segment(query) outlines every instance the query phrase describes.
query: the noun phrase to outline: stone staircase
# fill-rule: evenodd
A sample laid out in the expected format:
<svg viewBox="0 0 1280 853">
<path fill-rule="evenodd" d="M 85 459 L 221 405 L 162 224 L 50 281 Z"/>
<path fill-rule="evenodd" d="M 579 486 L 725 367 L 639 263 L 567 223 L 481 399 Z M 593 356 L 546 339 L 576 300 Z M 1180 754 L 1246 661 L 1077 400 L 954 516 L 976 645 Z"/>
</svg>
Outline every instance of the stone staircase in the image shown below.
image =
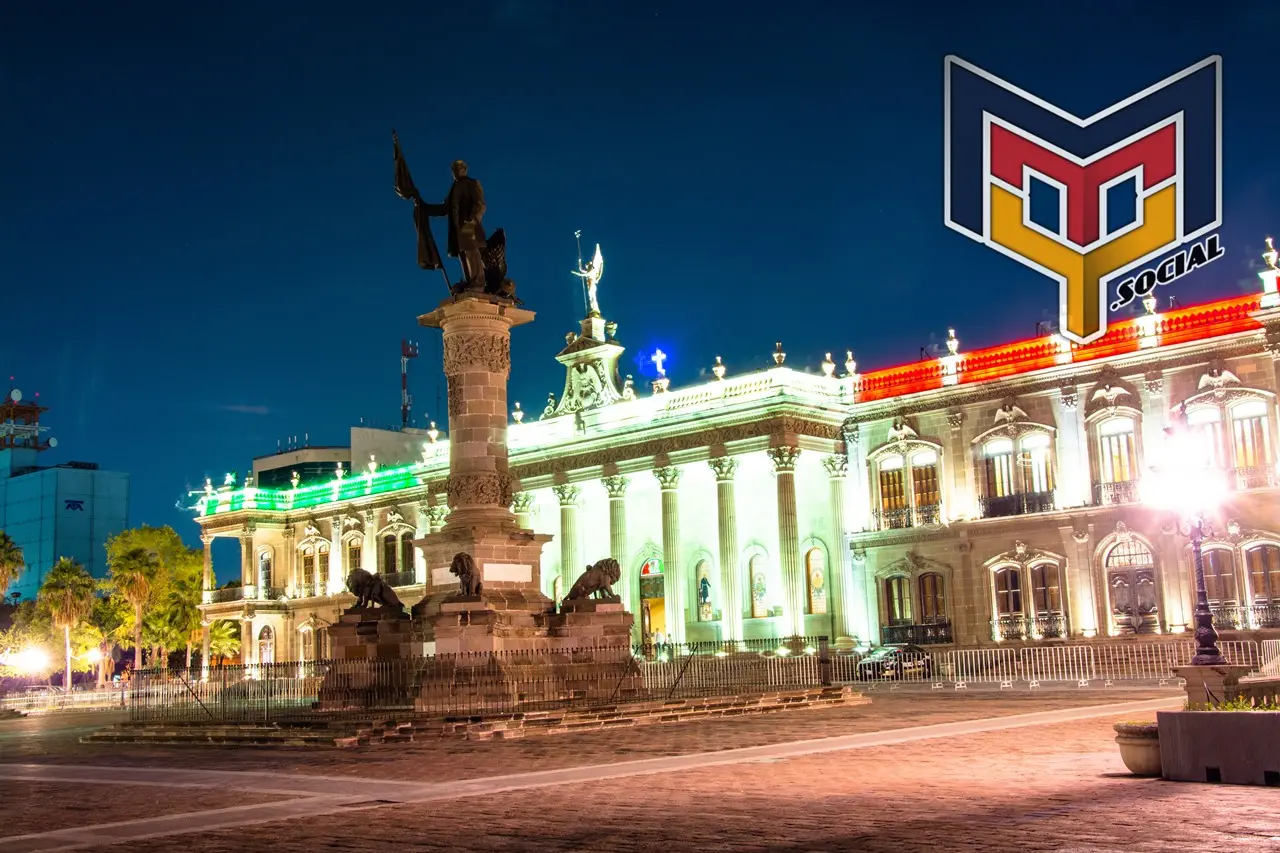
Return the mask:
<svg viewBox="0 0 1280 853">
<path fill-rule="evenodd" d="M 199 745 L 273 747 L 355 747 L 373 744 L 393 744 L 453 737 L 475 740 L 497 740 L 691 721 L 710 718 L 767 714 L 795 710 L 867 704 L 871 701 L 849 687 L 828 687 L 758 694 L 561 708 L 479 716 L 424 717 L 406 709 L 403 713 L 383 712 L 363 718 L 298 720 L 273 723 L 150 723 L 132 722 L 101 729 L 80 739 L 86 743 Z"/>
</svg>

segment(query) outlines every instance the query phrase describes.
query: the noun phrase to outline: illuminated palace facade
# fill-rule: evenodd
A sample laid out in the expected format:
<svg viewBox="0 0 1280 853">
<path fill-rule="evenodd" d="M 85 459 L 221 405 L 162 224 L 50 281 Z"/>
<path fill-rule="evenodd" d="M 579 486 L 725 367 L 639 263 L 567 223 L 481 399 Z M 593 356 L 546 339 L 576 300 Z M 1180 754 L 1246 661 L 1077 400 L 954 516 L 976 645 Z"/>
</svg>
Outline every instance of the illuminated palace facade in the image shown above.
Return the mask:
<svg viewBox="0 0 1280 853">
<path fill-rule="evenodd" d="M 541 554 L 545 593 L 558 600 L 587 564 L 612 555 L 624 569 L 618 591 L 636 618 L 635 633 L 677 642 L 824 634 L 848 646 L 893 643 L 978 645 L 1180 633 L 1189 629 L 1194 593 L 1189 545 L 1171 516 L 1141 504 L 1141 477 L 1156 457 L 1171 413 L 1182 406 L 1201 446 L 1227 470 L 1233 490 L 1214 522 L 1204 561 L 1209 596 L 1221 630 L 1247 632 L 1280 629 L 1280 519 L 1277 515 L 1277 403 L 1280 320 L 1273 269 L 1263 273 L 1264 292 L 1159 314 L 1149 298 L 1146 315 L 1117 323 L 1098 342 L 1080 347 L 1054 335 L 968 353 L 952 333 L 944 356 L 859 375 L 851 357 L 838 365 L 828 356 L 817 373 L 793 369 L 779 345 L 772 369 L 729 377 L 717 358 L 709 382 L 673 390 L 664 374 L 642 389 L 618 375 L 617 325 L 589 315 L 555 358 L 567 369 L 564 390 L 536 420 L 516 410 L 509 434 L 511 472 L 520 484 L 512 508 L 522 526 L 554 536 Z M 259 460 L 245 484 L 207 485 L 196 505 L 206 551 L 204 620 L 239 620 L 247 662 L 323 657 L 329 652 L 326 629 L 353 600 L 344 590 L 346 574 L 355 566 L 382 574 L 408 606 L 420 599 L 428 570 L 413 541 L 445 524 L 448 437 L 436 431 L 357 429 L 349 447 L 297 449 Z M 240 579 L 213 590 L 210 542 L 232 536 L 242 543 Z"/>
</svg>

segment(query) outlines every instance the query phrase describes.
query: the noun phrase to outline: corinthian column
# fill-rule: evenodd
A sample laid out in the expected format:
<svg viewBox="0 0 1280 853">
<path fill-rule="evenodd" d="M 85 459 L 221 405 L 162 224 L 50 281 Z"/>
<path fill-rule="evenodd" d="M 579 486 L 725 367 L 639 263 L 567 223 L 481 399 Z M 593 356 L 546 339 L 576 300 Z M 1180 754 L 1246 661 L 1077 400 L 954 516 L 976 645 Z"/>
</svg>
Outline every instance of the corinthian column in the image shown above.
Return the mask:
<svg viewBox="0 0 1280 853">
<path fill-rule="evenodd" d="M 832 525 L 831 540 L 832 559 L 826 576 L 829 592 L 829 600 L 833 606 L 833 630 L 837 638 L 859 636 L 859 623 L 865 620 L 856 619 L 853 604 L 854 596 L 850 594 L 852 584 L 849 549 L 845 545 L 846 520 L 845 513 L 845 496 L 848 461 L 844 454 L 836 454 L 823 458 L 823 464 L 829 475 L 830 495 L 830 509 Z"/>
<path fill-rule="evenodd" d="M 622 476 L 609 476 L 602 479 L 609 497 L 610 551 L 610 556 L 618 562 L 623 571 L 623 575 L 620 581 L 621 592 L 624 604 L 628 612 L 632 612 L 631 578 L 626 564 L 627 554 L 627 538 L 625 493 L 629 482 L 627 478 Z"/>
<path fill-rule="evenodd" d="M 201 539 L 203 547 L 203 579 L 202 586 L 205 591 L 202 599 L 207 602 L 211 599 L 211 594 L 207 591 L 214 589 L 214 576 L 212 562 L 211 546 L 214 536 L 207 534 L 202 534 Z M 211 638 L 210 633 L 210 622 L 201 614 L 202 618 L 201 623 L 201 658 L 202 680 L 208 680 Z"/>
<path fill-rule="evenodd" d="M 284 561 L 284 570 L 286 579 L 286 594 L 292 595 L 296 592 L 298 583 L 297 574 L 297 563 L 295 543 L 295 530 L 291 525 L 282 530 L 283 552 L 282 557 Z"/>
<path fill-rule="evenodd" d="M 561 512 L 561 559 L 560 574 L 561 584 L 560 595 L 567 594 L 577 574 L 585 568 L 580 565 L 581 559 L 578 526 L 578 500 L 582 490 L 577 486 L 565 484 L 552 487 L 559 501 Z"/>
<path fill-rule="evenodd" d="M 254 586 L 256 593 L 261 592 L 256 589 L 257 583 L 254 547 L 254 526 L 246 525 L 240 533 L 241 548 L 242 586 Z"/>
<path fill-rule="evenodd" d="M 806 585 L 803 580 L 800 553 L 794 470 L 796 460 L 800 452 L 799 447 L 782 446 L 769 449 L 768 454 L 774 463 L 776 476 L 778 525 L 780 552 L 780 562 L 787 602 L 787 621 L 792 635 L 804 636 L 805 595 Z"/>
<path fill-rule="evenodd" d="M 518 492 L 513 499 L 513 509 L 515 514 L 517 526 L 523 529 L 532 529 L 532 513 L 535 501 L 535 495 L 531 492 Z"/>
<path fill-rule="evenodd" d="M 686 635 L 686 583 L 680 553 L 678 486 L 681 474 L 680 468 L 665 467 L 653 470 L 661 489 L 664 589 L 667 635 L 672 642 L 684 643 Z"/>
<path fill-rule="evenodd" d="M 743 624 L 744 606 L 743 602 L 736 521 L 736 502 L 734 477 L 740 461 L 731 457 L 720 457 L 708 461 L 716 477 L 717 492 L 719 556 L 721 572 L 721 586 L 723 591 L 722 616 L 723 640 L 743 640 Z"/>
</svg>

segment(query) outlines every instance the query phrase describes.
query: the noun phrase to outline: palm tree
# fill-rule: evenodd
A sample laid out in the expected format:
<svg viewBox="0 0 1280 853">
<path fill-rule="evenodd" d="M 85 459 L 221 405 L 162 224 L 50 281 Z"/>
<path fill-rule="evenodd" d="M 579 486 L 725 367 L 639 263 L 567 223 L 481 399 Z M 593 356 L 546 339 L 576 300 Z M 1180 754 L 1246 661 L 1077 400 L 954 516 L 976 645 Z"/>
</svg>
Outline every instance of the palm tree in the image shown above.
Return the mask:
<svg viewBox="0 0 1280 853">
<path fill-rule="evenodd" d="M 63 629 L 65 654 L 64 686 L 67 693 L 71 692 L 72 664 L 71 632 L 92 610 L 95 599 L 96 583 L 90 574 L 77 562 L 69 558 L 64 557 L 59 559 L 45 579 L 39 591 L 38 601 L 48 608 L 55 626 Z"/>
<path fill-rule="evenodd" d="M 110 561 L 110 571 L 113 587 L 134 607 L 134 630 L 135 672 L 142 669 L 142 647 L 143 609 L 150 598 L 153 586 L 156 582 L 159 565 L 155 557 L 144 548 L 131 548 Z"/>
<path fill-rule="evenodd" d="M 216 620 L 210 627 L 210 658 L 219 658 L 219 664 L 225 663 L 226 658 L 239 654 L 241 639 L 239 625 L 229 620 Z"/>
<path fill-rule="evenodd" d="M 16 582 L 24 567 L 24 557 L 21 549 L 6 532 L 0 530 L 0 599 L 6 594 L 9 586 Z"/>
</svg>

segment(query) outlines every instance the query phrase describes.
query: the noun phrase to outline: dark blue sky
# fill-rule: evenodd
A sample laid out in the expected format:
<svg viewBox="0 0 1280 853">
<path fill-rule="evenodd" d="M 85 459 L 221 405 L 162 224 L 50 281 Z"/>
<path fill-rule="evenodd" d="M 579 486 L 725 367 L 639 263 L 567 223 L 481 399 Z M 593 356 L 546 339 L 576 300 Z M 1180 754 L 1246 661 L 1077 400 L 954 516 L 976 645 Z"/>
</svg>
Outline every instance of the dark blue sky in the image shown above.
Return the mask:
<svg viewBox="0 0 1280 853">
<path fill-rule="evenodd" d="M 515 332 L 511 397 L 535 415 L 564 376 L 552 357 L 583 312 L 572 232 L 603 245 L 607 261 L 600 301 L 633 355 L 663 347 L 675 386 L 691 382 L 720 354 L 732 373 L 764 366 L 777 339 L 793 364 L 816 367 L 824 352 L 853 348 L 863 369 L 907 361 L 954 325 L 966 350 L 1032 334 L 1037 320 L 1056 316 L 1056 288 L 1032 272 L 942 226 L 942 57 L 953 52 L 1076 114 L 1088 115 L 1215 52 L 1224 55 L 1225 258 L 1172 288 L 1184 303 L 1233 294 L 1257 285 L 1251 271 L 1267 230 L 1280 230 L 1280 166 L 1273 11 L 1265 4 L 1074 4 L 1039 13 L 1022 4 L 476 1 L 472 2 L 203 4 L 19 4 L 0 11 L 0 154 L 0 281 L 5 297 L 0 369 L 52 408 L 46 420 L 62 443 L 48 460 L 86 459 L 133 474 L 132 523 L 174 524 L 192 540 L 197 527 L 173 507 L 183 490 L 274 450 L 278 439 L 309 432 L 312 443 L 343 443 L 358 418 L 399 422 L 398 341 L 408 335 L 425 344 L 412 376 L 417 417 L 445 420 L 436 400 L 439 342 L 414 322 L 444 296 L 439 274 L 416 269 L 410 206 L 392 194 L 390 127 L 398 128 L 417 184 L 429 198 L 446 193 L 451 160 L 462 156 L 487 189 L 487 226 L 507 228 L 511 273 L 538 322 Z"/>
</svg>

